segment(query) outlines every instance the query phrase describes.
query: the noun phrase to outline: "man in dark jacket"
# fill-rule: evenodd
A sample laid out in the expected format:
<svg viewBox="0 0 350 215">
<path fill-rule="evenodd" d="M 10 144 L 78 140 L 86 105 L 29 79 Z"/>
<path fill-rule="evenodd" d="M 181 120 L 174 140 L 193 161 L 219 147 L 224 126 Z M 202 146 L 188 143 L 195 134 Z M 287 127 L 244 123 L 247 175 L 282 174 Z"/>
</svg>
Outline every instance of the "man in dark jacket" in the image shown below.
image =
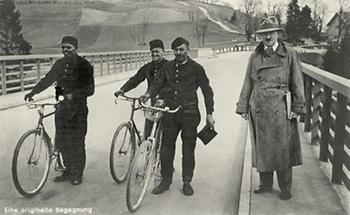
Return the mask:
<svg viewBox="0 0 350 215">
<path fill-rule="evenodd" d="M 117 97 L 135 88 L 142 82 L 147 79 L 148 88 L 153 82 L 158 75 L 164 70 L 165 66 L 168 62 L 164 57 L 164 45 L 162 40 L 156 39 L 149 42 L 152 61 L 146 64 L 139 69 L 136 74 L 132 77 L 122 86 L 120 90 L 117 91 L 113 94 Z M 147 119 L 146 118 L 144 133 L 143 137 L 146 139 L 150 134 L 152 129 L 153 122 Z"/>
<path fill-rule="evenodd" d="M 192 181 L 195 164 L 195 150 L 197 134 L 197 127 L 200 121 L 200 114 L 198 106 L 197 90 L 200 86 L 204 97 L 207 114 L 207 122 L 210 126 L 214 127 L 214 120 L 212 116 L 214 109 L 213 91 L 209 84 L 209 81 L 203 67 L 188 56 L 189 43 L 186 39 L 179 37 L 174 40 L 171 45 L 175 55 L 175 60 L 169 62 L 166 68 L 159 78 L 154 81 L 148 92 L 144 95 L 145 99 L 156 96 L 161 89 L 162 98 L 164 98 L 166 105 L 173 109 L 179 106 L 183 106 L 176 114 L 164 114 L 162 121 L 163 136 L 162 140 L 161 157 L 161 167 L 162 182 L 151 192 L 155 194 L 160 194 L 169 189 L 172 182 L 173 164 L 175 153 L 175 145 L 177 137 L 180 131 L 183 144 L 182 167 L 183 191 L 184 195 L 193 195 L 194 191 L 190 183 Z"/>
<path fill-rule="evenodd" d="M 55 117 L 56 134 L 55 139 L 56 148 L 62 153 L 64 164 L 66 168 L 62 175 L 55 177 L 55 182 L 70 180 L 71 184 L 76 185 L 81 184 L 86 159 L 85 148 L 85 137 L 87 130 L 87 118 L 88 112 L 87 101 L 87 97 L 94 94 L 94 87 L 93 68 L 89 62 L 77 54 L 78 42 L 76 38 L 70 36 L 66 36 L 62 38 L 61 46 L 64 57 L 57 60 L 54 64 L 51 69 L 46 75 L 29 93 L 25 95 L 25 100 L 31 100 L 34 95 L 41 92 L 56 82 L 56 93 L 62 94 L 65 99 L 57 107 Z"/>
</svg>

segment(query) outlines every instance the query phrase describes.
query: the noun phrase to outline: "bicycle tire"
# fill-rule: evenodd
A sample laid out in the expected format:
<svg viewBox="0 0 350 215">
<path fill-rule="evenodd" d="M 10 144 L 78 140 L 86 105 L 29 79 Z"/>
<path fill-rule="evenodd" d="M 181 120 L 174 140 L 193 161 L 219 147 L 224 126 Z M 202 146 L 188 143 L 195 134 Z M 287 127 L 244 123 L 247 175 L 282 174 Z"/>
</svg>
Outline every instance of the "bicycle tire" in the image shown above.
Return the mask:
<svg viewBox="0 0 350 215">
<path fill-rule="evenodd" d="M 51 162 L 50 155 L 50 149 L 48 144 L 48 140 L 40 134 L 42 132 L 38 129 L 32 129 L 23 134 L 18 142 L 14 151 L 12 162 L 12 176 L 15 187 L 19 193 L 26 197 L 31 197 L 39 193 L 45 184 L 47 180 L 49 174 Z M 21 155 L 21 151 L 24 151 L 24 147 L 28 147 L 27 145 L 31 142 L 30 137 L 34 135 L 34 142 L 33 146 L 29 146 L 30 151 L 29 156 L 24 166 L 29 169 L 29 172 L 33 171 L 34 172 L 36 168 L 39 168 L 39 158 L 42 157 L 44 158 L 43 162 L 44 166 L 43 174 L 39 178 L 38 183 L 34 183 L 32 188 L 27 188 L 24 183 L 30 181 L 27 179 L 22 181 L 21 174 L 25 172 L 18 168 L 22 163 L 20 159 Z M 35 137 L 39 137 L 39 143 L 36 142 L 37 138 Z M 42 153 L 43 148 L 47 152 Z"/>
<path fill-rule="evenodd" d="M 153 162 L 152 143 L 148 140 L 142 142 L 136 153 L 131 166 L 127 186 L 126 201 L 129 211 L 133 212 L 137 210 L 141 205 L 146 193 L 152 174 L 153 168 Z"/>
<path fill-rule="evenodd" d="M 131 126 L 127 121 L 119 125 L 115 132 L 111 143 L 110 154 L 110 170 L 112 177 L 117 184 L 124 182 L 128 175 L 132 160 L 135 154 L 135 135 Z M 124 130 L 124 138 L 120 139 L 120 138 Z M 125 154 L 125 156 L 122 155 Z"/>
</svg>

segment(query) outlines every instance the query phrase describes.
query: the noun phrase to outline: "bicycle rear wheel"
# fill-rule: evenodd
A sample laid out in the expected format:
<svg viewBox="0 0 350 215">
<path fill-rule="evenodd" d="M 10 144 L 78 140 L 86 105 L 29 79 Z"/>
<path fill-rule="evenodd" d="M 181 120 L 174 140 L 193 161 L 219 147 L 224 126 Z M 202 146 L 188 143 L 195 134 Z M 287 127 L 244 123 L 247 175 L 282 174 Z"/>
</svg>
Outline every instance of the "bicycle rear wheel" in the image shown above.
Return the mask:
<svg viewBox="0 0 350 215">
<path fill-rule="evenodd" d="M 121 183 L 125 181 L 127 177 L 131 163 L 135 153 L 135 137 L 132 128 L 128 122 L 125 122 L 120 125 L 115 132 L 112 140 L 110 152 L 110 171 L 113 178 L 117 183 Z"/>
<path fill-rule="evenodd" d="M 127 191 L 126 200 L 128 209 L 133 212 L 137 210 L 140 206 L 143 200 L 147 190 L 152 174 L 153 167 L 152 163 L 153 163 L 152 143 L 148 140 L 142 142 L 136 153 L 131 166 L 127 186 Z"/>
<path fill-rule="evenodd" d="M 31 197 L 37 194 L 43 187 L 48 177 L 50 166 L 50 153 L 47 139 L 42 135 L 40 129 L 33 129 L 26 132 L 20 139 L 16 147 L 13 155 L 12 166 L 12 176 L 14 184 L 16 188 L 19 193 L 26 197 Z"/>
</svg>

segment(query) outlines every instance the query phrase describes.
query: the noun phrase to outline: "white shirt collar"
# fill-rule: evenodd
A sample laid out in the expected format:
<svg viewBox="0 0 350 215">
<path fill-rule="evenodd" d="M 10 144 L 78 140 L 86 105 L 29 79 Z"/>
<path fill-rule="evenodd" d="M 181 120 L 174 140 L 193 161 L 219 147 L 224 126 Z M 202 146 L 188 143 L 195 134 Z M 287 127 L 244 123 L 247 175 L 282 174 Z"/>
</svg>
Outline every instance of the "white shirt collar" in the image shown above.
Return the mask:
<svg viewBox="0 0 350 215">
<path fill-rule="evenodd" d="M 275 52 L 277 49 L 279 45 L 279 44 L 277 41 L 272 47 L 273 51 Z M 268 47 L 264 45 L 264 49 L 265 51 Z"/>
</svg>

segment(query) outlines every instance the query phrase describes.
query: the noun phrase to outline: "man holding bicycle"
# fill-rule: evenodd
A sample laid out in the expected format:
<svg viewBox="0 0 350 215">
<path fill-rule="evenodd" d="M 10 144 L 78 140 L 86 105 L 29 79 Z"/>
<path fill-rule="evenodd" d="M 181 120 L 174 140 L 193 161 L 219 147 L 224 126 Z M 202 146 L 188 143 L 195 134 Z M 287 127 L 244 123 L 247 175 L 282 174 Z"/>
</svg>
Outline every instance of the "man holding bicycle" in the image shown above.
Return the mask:
<svg viewBox="0 0 350 215">
<path fill-rule="evenodd" d="M 161 73 L 165 66 L 168 62 L 168 60 L 164 58 L 164 45 L 162 41 L 163 40 L 155 39 L 149 42 L 152 61 L 146 64 L 139 69 L 136 74 L 132 77 L 117 91 L 113 94 L 117 97 L 135 88 L 142 82 L 147 79 L 148 88 L 152 84 L 155 78 Z M 153 122 L 147 119 L 146 118 L 144 132 L 143 136 L 145 140 L 150 134 L 152 129 Z"/>
<path fill-rule="evenodd" d="M 194 191 L 190 183 L 192 181 L 195 164 L 195 150 L 197 135 L 197 127 L 200 122 L 200 114 L 198 106 L 197 90 L 200 86 L 204 97 L 207 114 L 207 122 L 212 128 L 214 125 L 214 119 L 212 115 L 214 108 L 213 91 L 209 83 L 207 76 L 203 67 L 188 56 L 189 47 L 189 43 L 185 38 L 178 37 L 172 42 L 171 47 L 174 50 L 175 60 L 169 62 L 165 70 L 154 82 L 150 87 L 148 91 L 143 97 L 144 100 L 155 97 L 161 89 L 167 106 L 174 109 L 181 105 L 183 108 L 174 114 L 165 113 L 162 119 L 162 124 L 163 134 L 161 150 L 161 168 L 162 182 L 151 192 L 154 194 L 160 194 L 168 190 L 172 182 L 173 170 L 173 164 L 175 153 L 175 145 L 177 137 L 180 131 L 183 144 L 182 166 L 183 191 L 184 195 L 193 195 Z"/>
<path fill-rule="evenodd" d="M 46 75 L 24 98 L 26 101 L 30 101 L 34 95 L 41 92 L 56 82 L 56 93 L 60 94 L 64 96 L 64 101 L 57 106 L 55 117 L 55 125 L 56 129 L 55 142 L 57 148 L 63 156 L 64 164 L 66 168 L 62 175 L 55 177 L 55 182 L 65 181 L 69 180 L 72 185 L 77 185 L 82 183 L 82 178 L 86 160 L 85 145 L 85 136 L 87 132 L 87 118 L 88 112 L 87 101 L 87 97 L 94 94 L 94 87 L 93 68 L 89 62 L 77 54 L 78 42 L 76 38 L 70 36 L 66 36 L 62 38 L 61 46 L 64 57 L 57 60 L 54 64 L 51 69 Z"/>
</svg>

